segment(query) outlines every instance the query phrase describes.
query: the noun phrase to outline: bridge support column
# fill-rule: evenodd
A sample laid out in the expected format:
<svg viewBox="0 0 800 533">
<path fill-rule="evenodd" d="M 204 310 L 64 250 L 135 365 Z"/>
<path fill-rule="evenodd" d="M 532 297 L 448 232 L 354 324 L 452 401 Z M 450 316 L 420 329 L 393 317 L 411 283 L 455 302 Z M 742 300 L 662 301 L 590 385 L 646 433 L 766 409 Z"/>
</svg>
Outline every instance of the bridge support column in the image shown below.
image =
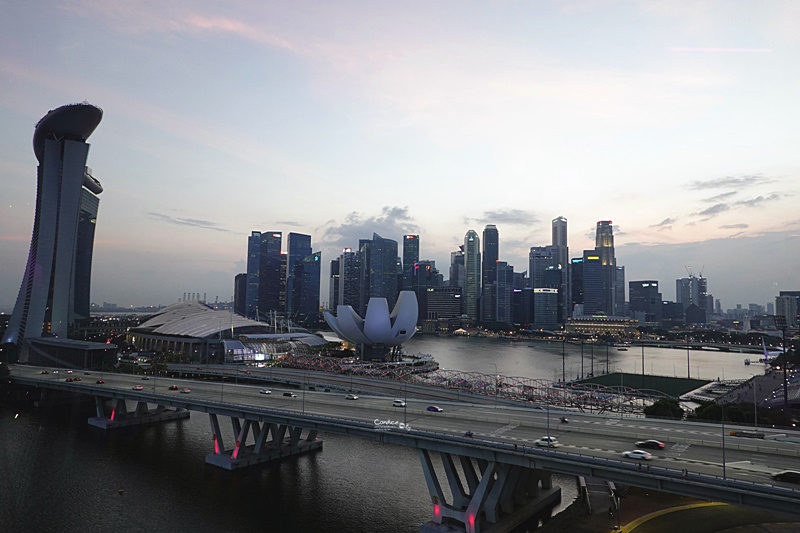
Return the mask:
<svg viewBox="0 0 800 533">
<path fill-rule="evenodd" d="M 89 425 L 105 429 L 112 429 L 137 425 L 141 425 L 189 418 L 190 411 L 182 409 L 169 409 L 162 405 L 157 405 L 155 409 L 149 409 L 147 402 L 137 402 L 136 407 L 130 412 L 124 399 L 112 399 L 110 413 L 105 405 L 104 398 L 96 396 L 95 400 L 96 416 L 88 420 Z"/>
<path fill-rule="evenodd" d="M 433 519 L 421 527 L 420 533 L 505 533 L 513 530 L 542 512 L 551 508 L 560 501 L 560 488 L 552 486 L 550 473 L 525 467 L 448 453 L 440 452 L 445 477 L 453 500 L 448 503 L 429 451 L 421 448 L 419 452 L 425 477 L 433 504 Z M 461 472 L 455 467 L 460 464 Z"/>
<path fill-rule="evenodd" d="M 307 430 L 303 438 L 304 428 L 271 423 L 231 417 L 231 421 L 235 445 L 229 449 L 225 448 L 217 414 L 209 414 L 214 445 L 214 452 L 206 456 L 206 463 L 215 466 L 229 470 L 234 470 L 316 450 L 322 449 L 322 440 L 318 439 L 316 430 Z M 247 444 L 252 433 L 253 444 Z"/>
</svg>

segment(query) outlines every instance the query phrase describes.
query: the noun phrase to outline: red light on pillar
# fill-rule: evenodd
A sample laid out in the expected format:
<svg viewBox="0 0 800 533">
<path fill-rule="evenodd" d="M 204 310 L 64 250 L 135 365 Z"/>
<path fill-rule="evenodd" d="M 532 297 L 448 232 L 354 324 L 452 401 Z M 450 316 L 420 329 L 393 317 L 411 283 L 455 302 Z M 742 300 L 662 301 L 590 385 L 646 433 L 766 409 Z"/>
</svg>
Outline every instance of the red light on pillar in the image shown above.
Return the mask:
<svg viewBox="0 0 800 533">
<path fill-rule="evenodd" d="M 240 440 L 237 440 L 234 451 L 232 455 L 232 459 L 237 459 L 240 447 Z"/>
<path fill-rule="evenodd" d="M 469 517 L 469 521 L 470 527 L 474 527 L 475 523 L 475 515 L 471 515 L 470 513 Z"/>
<path fill-rule="evenodd" d="M 440 514 L 440 508 L 439 504 L 434 504 L 434 514 L 437 518 Z"/>
<path fill-rule="evenodd" d="M 219 454 L 220 452 L 219 444 L 218 441 L 216 433 L 215 435 L 214 433 L 213 438 L 214 444 L 215 454 Z"/>
<path fill-rule="evenodd" d="M 115 414 L 116 408 L 113 408 L 112 411 L 110 419 L 110 421 L 114 421 L 115 417 Z"/>
</svg>

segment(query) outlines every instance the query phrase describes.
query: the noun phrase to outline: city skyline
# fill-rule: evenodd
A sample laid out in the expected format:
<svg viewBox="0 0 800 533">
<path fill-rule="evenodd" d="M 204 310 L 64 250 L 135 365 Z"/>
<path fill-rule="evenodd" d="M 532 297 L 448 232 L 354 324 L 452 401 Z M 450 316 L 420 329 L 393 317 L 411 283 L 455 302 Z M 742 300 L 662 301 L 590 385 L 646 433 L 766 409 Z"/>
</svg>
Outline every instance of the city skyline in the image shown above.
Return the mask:
<svg viewBox="0 0 800 533">
<path fill-rule="evenodd" d="M 252 230 L 307 233 L 322 253 L 321 302 L 327 301 L 328 266 L 342 251 L 375 233 L 399 243 L 404 235 L 420 235 L 419 260 L 434 260 L 443 274 L 467 231 L 496 225 L 500 234 L 499 257 L 520 272 L 527 269 L 529 248 L 551 244 L 550 220 L 563 215 L 569 222 L 570 259 L 593 247 L 596 221 L 613 220 L 617 264 L 626 267 L 625 280 L 660 280 L 664 299 L 673 300 L 672 285 L 690 268 L 708 278 L 710 291 L 725 307 L 772 302 L 780 290 L 798 289 L 798 218 L 792 207 L 800 166 L 794 153 L 800 109 L 795 99 L 800 77 L 791 66 L 800 41 L 791 22 L 800 16 L 796 3 L 701 2 L 691 3 L 542 2 L 534 5 L 463 3 L 384 5 L 306 3 L 301 17 L 298 7 L 244 3 L 224 8 L 209 2 L 173 2 L 168 7 L 49 1 L 44 9 L 22 4 L 5 4 L 0 36 L 0 72 L 7 93 L 1 106 L 0 175 L 5 187 L 0 241 L 0 308 L 11 309 L 19 289 L 34 221 L 36 160 L 29 142 L 34 123 L 46 110 L 83 99 L 106 110 L 103 127 L 92 139 L 91 163 L 105 188 L 93 250 L 92 300 L 127 305 L 170 304 L 189 291 L 226 301 L 234 294 L 234 275 L 246 271 L 246 241 Z"/>
</svg>

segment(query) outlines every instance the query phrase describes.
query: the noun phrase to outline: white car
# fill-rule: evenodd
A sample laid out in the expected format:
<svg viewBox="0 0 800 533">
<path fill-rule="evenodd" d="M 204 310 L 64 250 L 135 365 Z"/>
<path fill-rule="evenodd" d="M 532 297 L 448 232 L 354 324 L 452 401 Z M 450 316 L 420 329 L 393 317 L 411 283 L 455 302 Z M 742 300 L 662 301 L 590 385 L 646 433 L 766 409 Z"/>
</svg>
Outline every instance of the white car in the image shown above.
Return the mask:
<svg viewBox="0 0 800 533">
<path fill-rule="evenodd" d="M 562 446 L 555 437 L 544 436 L 539 439 L 535 440 L 534 443 L 536 446 L 552 448 L 556 448 Z"/>
<path fill-rule="evenodd" d="M 394 399 L 392 405 L 394 407 L 406 407 L 406 403 L 404 400 L 398 399 Z"/>
<path fill-rule="evenodd" d="M 347 394 L 346 399 L 349 400 L 357 400 L 358 398 L 358 396 L 353 394 Z"/>
<path fill-rule="evenodd" d="M 262 389 L 258 392 L 261 394 L 271 394 L 271 390 L 266 389 Z"/>
<path fill-rule="evenodd" d="M 647 460 L 651 460 L 652 456 L 649 452 L 642 450 L 638 450 L 627 451 L 623 452 L 622 456 L 633 459 Z"/>
</svg>

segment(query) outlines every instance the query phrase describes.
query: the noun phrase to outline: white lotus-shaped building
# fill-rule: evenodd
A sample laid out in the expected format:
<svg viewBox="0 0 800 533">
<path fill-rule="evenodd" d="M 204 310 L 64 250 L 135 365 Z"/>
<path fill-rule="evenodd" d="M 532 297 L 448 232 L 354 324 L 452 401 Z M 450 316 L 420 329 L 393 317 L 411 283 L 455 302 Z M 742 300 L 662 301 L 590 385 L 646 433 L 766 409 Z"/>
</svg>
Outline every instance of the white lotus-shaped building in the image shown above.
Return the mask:
<svg viewBox="0 0 800 533">
<path fill-rule="evenodd" d="M 397 346 L 411 338 L 415 334 L 418 315 L 418 307 L 416 295 L 413 291 L 401 291 L 391 314 L 389 313 L 387 299 L 375 297 L 370 298 L 367 307 L 366 316 L 363 320 L 349 305 L 338 305 L 337 310 L 337 316 L 333 316 L 329 311 L 324 311 L 325 320 L 340 337 L 354 344 Z"/>
</svg>

